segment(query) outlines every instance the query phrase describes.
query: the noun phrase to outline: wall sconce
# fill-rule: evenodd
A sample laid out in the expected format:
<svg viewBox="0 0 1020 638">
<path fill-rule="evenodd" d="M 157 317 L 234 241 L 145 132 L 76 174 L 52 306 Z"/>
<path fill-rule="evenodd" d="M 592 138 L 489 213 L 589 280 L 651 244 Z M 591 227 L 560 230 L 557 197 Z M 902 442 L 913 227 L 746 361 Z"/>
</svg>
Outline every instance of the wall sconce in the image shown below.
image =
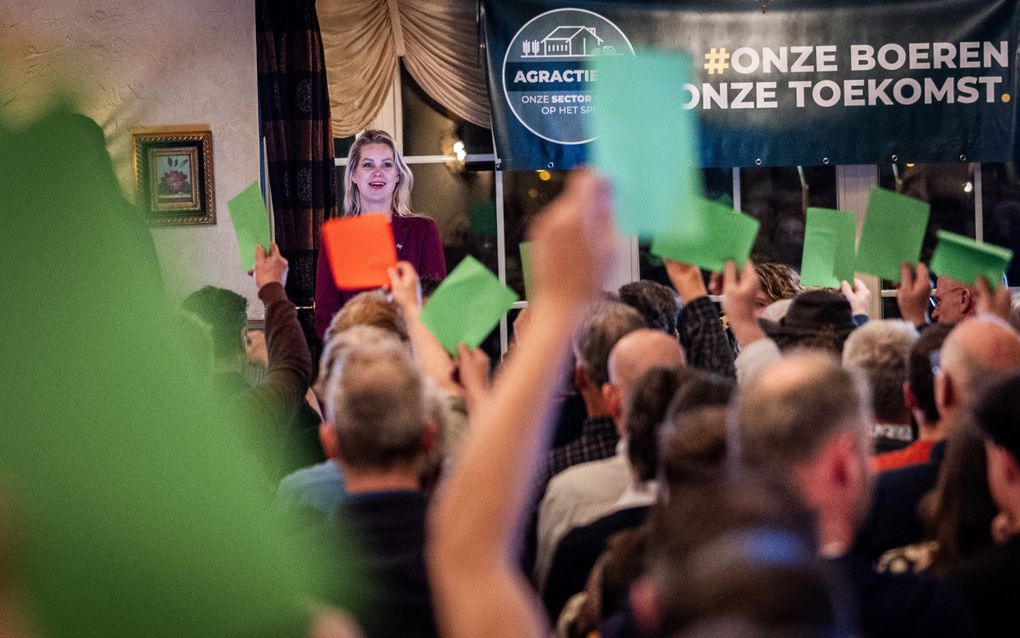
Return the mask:
<svg viewBox="0 0 1020 638">
<path fill-rule="evenodd" d="M 443 136 L 441 142 L 442 154 L 448 158 L 445 163 L 450 171 L 454 174 L 459 174 L 464 172 L 467 153 L 464 142 L 451 133 Z"/>
</svg>

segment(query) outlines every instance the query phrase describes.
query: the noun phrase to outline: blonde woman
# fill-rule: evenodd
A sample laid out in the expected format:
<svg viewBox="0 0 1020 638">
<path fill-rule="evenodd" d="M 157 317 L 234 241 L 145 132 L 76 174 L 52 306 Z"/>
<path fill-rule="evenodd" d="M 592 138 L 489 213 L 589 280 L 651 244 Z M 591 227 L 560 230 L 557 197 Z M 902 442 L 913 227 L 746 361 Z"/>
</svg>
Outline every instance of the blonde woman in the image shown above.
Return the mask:
<svg viewBox="0 0 1020 638">
<path fill-rule="evenodd" d="M 433 219 L 413 212 L 410 205 L 410 196 L 413 185 L 413 176 L 397 149 L 391 136 L 384 131 L 366 130 L 353 144 L 348 154 L 348 161 L 343 180 L 344 196 L 342 216 L 352 216 L 374 214 L 385 214 L 392 224 L 398 260 L 410 262 L 422 278 L 443 278 L 446 274 L 446 265 L 437 224 Z M 327 257 L 320 243 L 316 280 L 315 307 L 315 328 L 320 339 L 328 327 L 333 316 L 345 302 L 361 291 L 353 290 L 337 290 Z"/>
</svg>

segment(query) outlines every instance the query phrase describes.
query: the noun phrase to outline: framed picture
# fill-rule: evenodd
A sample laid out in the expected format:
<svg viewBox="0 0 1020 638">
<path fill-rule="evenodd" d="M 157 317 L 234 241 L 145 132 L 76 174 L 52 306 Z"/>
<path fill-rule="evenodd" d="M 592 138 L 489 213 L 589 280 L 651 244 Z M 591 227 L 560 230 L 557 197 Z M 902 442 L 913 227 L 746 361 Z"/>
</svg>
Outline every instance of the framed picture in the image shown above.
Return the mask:
<svg viewBox="0 0 1020 638">
<path fill-rule="evenodd" d="M 138 205 L 147 213 L 150 223 L 158 225 L 193 224 L 216 224 L 213 172 L 212 135 L 208 127 L 196 126 L 139 127 L 132 129 L 132 152 Z"/>
</svg>

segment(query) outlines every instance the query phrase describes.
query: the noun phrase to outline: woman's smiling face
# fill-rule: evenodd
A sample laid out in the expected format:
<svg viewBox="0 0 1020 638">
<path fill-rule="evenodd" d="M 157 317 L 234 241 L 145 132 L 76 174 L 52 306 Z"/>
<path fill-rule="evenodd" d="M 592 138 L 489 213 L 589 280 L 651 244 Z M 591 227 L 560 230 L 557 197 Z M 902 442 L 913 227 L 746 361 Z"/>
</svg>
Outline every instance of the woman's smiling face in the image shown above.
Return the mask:
<svg viewBox="0 0 1020 638">
<path fill-rule="evenodd" d="M 352 180 L 357 189 L 360 200 L 360 209 L 362 213 L 381 212 L 390 212 L 392 208 L 393 194 L 399 179 L 399 174 L 392 149 L 387 144 L 367 144 L 361 150 L 361 156 L 353 173 Z"/>
</svg>

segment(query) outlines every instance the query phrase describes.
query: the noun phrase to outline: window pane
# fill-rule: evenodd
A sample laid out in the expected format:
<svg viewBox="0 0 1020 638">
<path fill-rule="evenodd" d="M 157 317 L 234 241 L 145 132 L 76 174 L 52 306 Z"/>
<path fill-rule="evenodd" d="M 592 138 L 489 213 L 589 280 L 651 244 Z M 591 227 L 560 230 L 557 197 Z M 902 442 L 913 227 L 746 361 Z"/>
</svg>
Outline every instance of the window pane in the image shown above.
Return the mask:
<svg viewBox="0 0 1020 638">
<path fill-rule="evenodd" d="M 562 191 L 567 171 L 541 171 L 504 171 L 504 213 L 506 245 L 506 265 L 507 285 L 518 293 L 523 300 L 525 296 L 519 249 L 519 244 L 526 240 L 527 227 L 531 219 L 550 201 Z"/>
<path fill-rule="evenodd" d="M 732 169 L 711 168 L 702 170 L 703 176 L 704 196 L 709 199 L 722 202 L 728 205 L 733 205 L 733 186 Z M 656 281 L 665 285 L 671 285 L 661 259 L 649 252 L 650 242 L 642 241 L 639 244 L 639 269 L 641 279 Z"/>
<path fill-rule="evenodd" d="M 975 210 L 973 188 L 973 164 L 960 163 L 956 164 L 907 164 L 894 166 L 882 164 L 879 168 L 879 186 L 930 203 L 930 216 L 920 259 L 928 263 L 937 240 L 937 231 L 941 229 L 971 237 L 975 237 Z"/>
<path fill-rule="evenodd" d="M 415 164 L 411 168 L 415 181 L 412 197 L 412 206 L 415 212 L 432 217 L 438 223 L 443 243 L 448 269 L 452 270 L 469 253 L 495 273 L 497 269 L 495 192 L 494 171 L 467 171 L 449 167 L 444 164 Z"/>
<path fill-rule="evenodd" d="M 936 243 L 938 230 L 946 230 L 971 237 L 975 237 L 975 200 L 973 192 L 973 164 L 961 163 L 941 164 L 888 164 L 879 166 L 879 186 L 930 203 L 929 223 L 926 230 L 920 258 L 925 263 L 929 263 Z M 884 297 L 882 301 L 882 318 L 900 318 L 900 313 L 894 297 Z M 896 289 L 898 283 L 883 279 L 881 285 L 884 290 Z"/>
<path fill-rule="evenodd" d="M 463 141 L 467 154 L 493 154 L 491 131 L 460 120 L 450 113 L 425 93 L 401 64 L 401 90 L 404 155 L 453 155 L 453 144 L 458 140 Z"/>
<path fill-rule="evenodd" d="M 829 166 L 812 167 L 747 168 L 740 171 L 741 197 L 741 209 L 761 222 L 758 238 L 752 251 L 752 258 L 757 262 L 779 262 L 800 269 L 803 245 L 806 210 L 809 206 L 836 209 L 836 180 L 835 167 Z"/>
<path fill-rule="evenodd" d="M 982 164 L 982 180 L 983 234 L 986 242 L 1011 249 L 1016 255 L 1020 255 L 1020 180 L 1015 163 L 1011 162 L 1004 164 Z M 1014 257 L 1007 274 L 1010 285 L 1017 285 L 1020 281 L 1020 258 Z"/>
</svg>

